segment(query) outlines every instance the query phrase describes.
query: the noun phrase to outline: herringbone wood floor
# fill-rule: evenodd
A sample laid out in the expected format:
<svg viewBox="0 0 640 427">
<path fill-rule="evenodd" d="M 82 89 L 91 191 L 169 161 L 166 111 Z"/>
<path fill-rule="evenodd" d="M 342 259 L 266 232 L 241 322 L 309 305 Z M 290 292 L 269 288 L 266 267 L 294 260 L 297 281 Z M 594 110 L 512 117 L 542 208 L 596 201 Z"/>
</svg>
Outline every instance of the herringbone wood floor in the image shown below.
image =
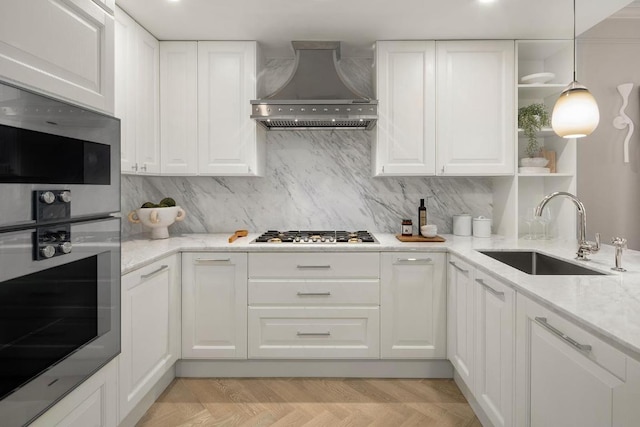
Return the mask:
<svg viewBox="0 0 640 427">
<path fill-rule="evenodd" d="M 261 426 L 350 427 L 370 426 L 389 427 L 409 426 L 466 427 L 482 427 L 460 391 L 452 380 L 435 379 L 359 379 L 301 378 L 220 379 L 214 378 L 178 378 L 170 385 L 139 422 L 136 427 L 195 427 L 232 426 L 255 427 Z"/>
</svg>

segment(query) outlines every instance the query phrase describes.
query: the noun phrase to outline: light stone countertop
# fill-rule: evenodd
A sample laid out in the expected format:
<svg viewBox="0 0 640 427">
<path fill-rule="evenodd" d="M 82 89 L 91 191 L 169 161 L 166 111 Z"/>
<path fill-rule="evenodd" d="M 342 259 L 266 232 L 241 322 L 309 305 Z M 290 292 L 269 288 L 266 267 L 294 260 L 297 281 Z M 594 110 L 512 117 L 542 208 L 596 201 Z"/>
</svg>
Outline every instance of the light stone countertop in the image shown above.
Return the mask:
<svg viewBox="0 0 640 427">
<path fill-rule="evenodd" d="M 628 271 L 624 273 L 617 273 L 610 269 L 614 264 L 614 248 L 604 244 L 599 253 L 591 255 L 591 261 L 581 262 L 573 260 L 577 247 L 576 241 L 535 241 L 508 239 L 497 236 L 485 239 L 443 235 L 448 240 L 444 243 L 404 243 L 397 240 L 393 234 L 373 233 L 380 244 L 295 244 L 289 243 L 277 244 L 249 243 L 260 234 L 252 233 L 229 244 L 228 239 L 232 232 L 221 234 L 187 234 L 162 240 L 137 239 L 123 242 L 121 272 L 125 274 L 174 253 L 191 251 L 232 252 L 382 252 L 391 251 L 450 252 L 474 264 L 480 269 L 548 308 L 570 319 L 632 357 L 640 361 L 640 251 L 624 250 L 623 265 Z M 514 249 L 532 249 L 607 273 L 603 276 L 535 276 L 529 275 L 478 252 L 479 249 L 499 250 Z"/>
</svg>

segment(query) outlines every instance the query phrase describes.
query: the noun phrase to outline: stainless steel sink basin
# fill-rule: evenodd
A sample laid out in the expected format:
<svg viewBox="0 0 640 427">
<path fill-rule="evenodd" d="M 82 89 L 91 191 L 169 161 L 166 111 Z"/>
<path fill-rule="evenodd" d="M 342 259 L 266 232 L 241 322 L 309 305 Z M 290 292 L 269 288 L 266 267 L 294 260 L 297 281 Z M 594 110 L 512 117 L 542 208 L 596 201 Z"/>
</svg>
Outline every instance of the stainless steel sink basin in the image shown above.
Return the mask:
<svg viewBox="0 0 640 427">
<path fill-rule="evenodd" d="M 533 251 L 478 251 L 481 253 L 519 270 L 531 275 L 605 275 L 604 273 L 556 258 L 552 257 Z"/>
</svg>

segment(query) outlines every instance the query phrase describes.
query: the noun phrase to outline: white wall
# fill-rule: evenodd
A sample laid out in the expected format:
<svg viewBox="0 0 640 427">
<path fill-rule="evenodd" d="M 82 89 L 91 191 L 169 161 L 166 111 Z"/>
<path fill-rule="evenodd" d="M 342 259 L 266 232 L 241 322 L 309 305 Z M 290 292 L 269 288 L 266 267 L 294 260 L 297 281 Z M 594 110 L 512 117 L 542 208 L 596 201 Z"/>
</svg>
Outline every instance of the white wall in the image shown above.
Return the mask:
<svg viewBox="0 0 640 427">
<path fill-rule="evenodd" d="M 588 215 L 588 232 L 591 238 L 595 232 L 601 232 L 603 243 L 609 243 L 613 235 L 628 238 L 629 248 L 640 249 L 640 97 L 638 88 L 640 84 L 640 16 L 630 13 L 621 18 L 610 18 L 597 25 L 580 37 L 578 45 L 578 59 L 579 80 L 591 90 L 599 105 L 601 118 L 599 126 L 591 136 L 578 141 L 578 195 L 585 204 Z M 617 91 L 617 86 L 623 83 L 635 83 L 626 112 L 634 122 L 636 129 L 630 143 L 630 163 L 623 163 L 623 142 L 628 130 L 618 130 L 613 125 L 613 120 L 618 114 L 623 100 Z"/>
</svg>

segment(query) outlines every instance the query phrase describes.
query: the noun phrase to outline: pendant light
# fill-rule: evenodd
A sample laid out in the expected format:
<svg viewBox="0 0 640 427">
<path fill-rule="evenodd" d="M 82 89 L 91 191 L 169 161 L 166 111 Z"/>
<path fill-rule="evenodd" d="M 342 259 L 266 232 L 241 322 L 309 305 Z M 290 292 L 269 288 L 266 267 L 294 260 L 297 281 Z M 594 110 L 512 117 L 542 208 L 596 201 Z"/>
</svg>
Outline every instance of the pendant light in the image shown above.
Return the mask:
<svg viewBox="0 0 640 427">
<path fill-rule="evenodd" d="M 573 81 L 565 88 L 556 102 L 553 110 L 551 120 L 553 129 L 556 134 L 564 138 L 580 138 L 591 134 L 597 128 L 599 121 L 599 110 L 596 101 L 587 88 L 576 80 L 576 60 L 577 54 L 576 31 L 576 0 L 573 0 L 573 40 L 574 46 L 573 69 Z"/>
</svg>

